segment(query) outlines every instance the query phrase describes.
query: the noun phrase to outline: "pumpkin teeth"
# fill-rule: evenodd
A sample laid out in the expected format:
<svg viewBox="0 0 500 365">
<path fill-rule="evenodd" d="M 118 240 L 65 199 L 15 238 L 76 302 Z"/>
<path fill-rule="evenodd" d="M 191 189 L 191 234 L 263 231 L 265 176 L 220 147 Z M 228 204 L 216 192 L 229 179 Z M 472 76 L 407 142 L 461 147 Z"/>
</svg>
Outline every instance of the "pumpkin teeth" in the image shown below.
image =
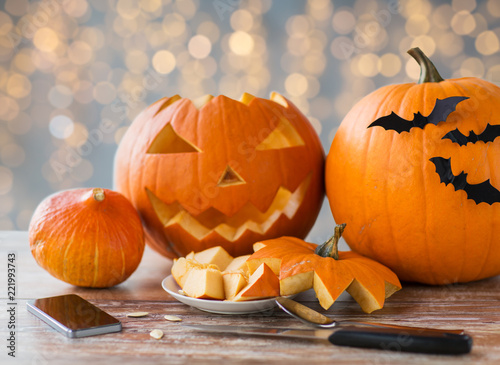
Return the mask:
<svg viewBox="0 0 500 365">
<path fill-rule="evenodd" d="M 179 225 L 197 239 L 201 240 L 213 232 L 217 233 L 228 241 L 232 242 L 238 239 L 247 231 L 251 231 L 262 235 L 266 233 L 283 214 L 289 219 L 292 219 L 301 205 L 310 184 L 313 174 L 309 174 L 293 193 L 282 185 L 279 189 L 268 209 L 264 212 L 259 211 L 253 204 L 248 203 L 234 215 L 230 217 L 226 216 L 222 213 L 212 208 L 210 214 L 201 214 L 196 217 L 192 215 L 182 207 L 180 203 L 176 202 L 169 204 L 165 203 L 160 199 L 150 190 L 146 188 L 146 192 L 154 210 L 165 228 L 175 225 Z M 211 216 L 219 214 L 220 218 L 209 222 L 206 218 L 207 215 Z M 251 219 L 246 218 L 250 216 L 255 218 Z"/>
</svg>

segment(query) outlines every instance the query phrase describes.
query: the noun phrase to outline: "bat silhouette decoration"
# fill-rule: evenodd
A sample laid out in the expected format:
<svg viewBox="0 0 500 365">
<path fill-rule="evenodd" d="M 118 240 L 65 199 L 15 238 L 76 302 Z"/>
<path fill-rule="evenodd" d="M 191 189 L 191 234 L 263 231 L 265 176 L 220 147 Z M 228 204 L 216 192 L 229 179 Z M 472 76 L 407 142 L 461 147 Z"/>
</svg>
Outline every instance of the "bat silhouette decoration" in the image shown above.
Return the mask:
<svg viewBox="0 0 500 365">
<path fill-rule="evenodd" d="M 452 112 L 455 111 L 457 104 L 464 100 L 468 99 L 470 97 L 457 96 L 441 99 L 437 99 L 434 107 L 432 111 L 428 116 L 424 116 L 419 112 L 414 114 L 414 118 L 411 120 L 407 120 L 399 116 L 393 112 L 389 115 L 381 117 L 376 120 L 368 126 L 368 128 L 376 126 L 380 126 L 387 130 L 393 130 L 399 133 L 406 132 L 410 132 L 411 128 L 418 128 L 423 129 L 428 124 L 432 124 L 437 125 L 440 121 L 445 121 Z"/>
<path fill-rule="evenodd" d="M 500 202 L 500 191 L 491 185 L 489 179 L 479 184 L 469 184 L 467 181 L 467 173 L 462 171 L 459 175 L 453 175 L 451 168 L 451 158 L 447 159 L 440 157 L 434 157 L 429 160 L 436 166 L 436 173 L 440 176 L 441 183 L 445 183 L 445 185 L 452 184 L 456 191 L 461 190 L 465 191 L 468 199 L 472 199 L 477 204 L 484 202 L 490 205 Z"/>
<path fill-rule="evenodd" d="M 452 142 L 457 143 L 462 147 L 468 143 L 475 143 L 479 141 L 488 142 L 493 142 L 496 137 L 500 136 L 500 125 L 491 125 L 488 123 L 484 130 L 480 134 L 476 135 L 473 131 L 470 131 L 468 136 L 466 136 L 456 129 L 447 133 L 442 139 L 450 139 Z"/>
</svg>

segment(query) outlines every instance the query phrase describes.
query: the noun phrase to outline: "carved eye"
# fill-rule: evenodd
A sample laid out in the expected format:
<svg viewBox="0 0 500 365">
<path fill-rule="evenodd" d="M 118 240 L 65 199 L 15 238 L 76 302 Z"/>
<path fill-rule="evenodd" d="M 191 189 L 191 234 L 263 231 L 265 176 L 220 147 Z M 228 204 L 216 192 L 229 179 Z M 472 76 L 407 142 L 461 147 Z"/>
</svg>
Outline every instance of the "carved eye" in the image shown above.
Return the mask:
<svg viewBox="0 0 500 365">
<path fill-rule="evenodd" d="M 280 121 L 275 129 L 258 145 L 257 144 L 256 150 L 265 150 L 280 149 L 285 148 L 305 145 L 305 143 L 296 130 L 289 121 L 285 117 L 281 117 Z"/>
<path fill-rule="evenodd" d="M 185 153 L 202 152 L 199 148 L 176 133 L 169 122 L 160 132 L 156 137 L 148 149 L 147 153 L 154 154 L 166 154 Z"/>
</svg>

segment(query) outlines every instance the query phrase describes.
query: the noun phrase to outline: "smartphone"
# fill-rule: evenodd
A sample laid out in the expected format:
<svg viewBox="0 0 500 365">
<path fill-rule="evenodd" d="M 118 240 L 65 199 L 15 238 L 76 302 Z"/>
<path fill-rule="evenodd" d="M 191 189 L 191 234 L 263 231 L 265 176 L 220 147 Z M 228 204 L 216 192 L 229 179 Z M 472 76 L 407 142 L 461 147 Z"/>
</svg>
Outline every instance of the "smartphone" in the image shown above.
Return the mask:
<svg viewBox="0 0 500 365">
<path fill-rule="evenodd" d="M 58 331 L 71 338 L 77 338 L 96 335 L 121 331 L 122 326 L 120 321 L 79 296 L 74 294 L 58 296 L 38 299 L 27 302 L 27 310 Z"/>
</svg>

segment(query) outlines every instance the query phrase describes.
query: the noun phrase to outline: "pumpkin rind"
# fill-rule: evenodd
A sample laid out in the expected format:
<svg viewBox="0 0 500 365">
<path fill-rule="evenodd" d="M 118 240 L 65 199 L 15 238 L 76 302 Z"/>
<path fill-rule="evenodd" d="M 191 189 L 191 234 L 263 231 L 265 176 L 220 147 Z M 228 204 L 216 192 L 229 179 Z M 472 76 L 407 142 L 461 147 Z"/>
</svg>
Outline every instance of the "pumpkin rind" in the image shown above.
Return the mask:
<svg viewBox="0 0 500 365">
<path fill-rule="evenodd" d="M 358 102 L 345 117 L 334 138 L 327 158 L 325 175 L 327 195 L 335 221 L 347 222 L 344 239 L 354 251 L 380 262 L 394 270 L 401 280 L 414 281 L 429 284 L 445 284 L 478 280 L 500 274 L 500 245 L 495 241 L 500 232 L 500 204 L 475 203 L 462 191 L 441 182 L 430 159 L 437 156 L 450 159 L 454 176 L 465 171 L 468 183 L 475 184 L 488 180 L 500 190 L 500 141 L 469 143 L 461 147 L 443 136 L 457 128 L 466 135 L 471 131 L 479 135 L 488 123 L 495 125 L 500 124 L 497 107 L 500 103 L 500 88 L 488 82 L 475 78 L 463 78 L 437 82 L 411 83 L 386 86 L 371 93 Z M 409 121 L 417 111 L 426 116 L 431 112 L 437 100 L 453 96 L 470 97 L 459 104 L 446 120 L 434 125 L 429 124 L 422 129 L 414 128 L 408 133 L 399 133 L 379 127 L 367 128 L 372 122 L 393 112 Z"/>
<path fill-rule="evenodd" d="M 43 200 L 34 212 L 29 228 L 29 238 L 31 251 L 38 264 L 56 278 L 71 284 L 84 287 L 111 287 L 124 281 L 134 272 L 141 261 L 145 245 L 143 229 L 137 212 L 127 199 L 119 193 L 106 189 L 74 189 L 56 193 Z"/>
<path fill-rule="evenodd" d="M 168 257 L 184 256 L 191 251 L 199 252 L 214 246 L 223 246 L 233 257 L 251 253 L 253 243 L 260 240 L 285 235 L 305 237 L 314 224 L 324 197 L 324 154 L 319 138 L 308 121 L 292 103 L 277 94 L 273 94 L 270 101 L 245 94 L 241 102 L 222 96 L 203 99 L 202 103 L 177 96 L 160 100 L 143 111 L 134 121 L 120 143 L 115 160 L 114 180 L 115 188 L 126 196 L 138 210 L 143 221 L 148 243 L 155 250 Z M 292 210 L 287 204 L 286 212 L 281 210 L 284 201 L 293 200 L 295 195 L 299 197 Z"/>
<path fill-rule="evenodd" d="M 296 294 L 313 286 L 321 306 L 327 310 L 344 291 L 348 291 L 360 305 L 364 311 L 368 313 L 383 307 L 385 299 L 402 287 L 397 277 L 391 270 L 372 260 L 353 252 L 338 252 L 338 261 L 331 257 L 322 257 L 315 254 L 316 244 L 309 243 L 295 237 L 283 237 L 262 242 L 263 246 L 250 257 L 247 262 L 250 272 L 263 262 L 267 264 L 280 278 L 280 296 Z M 286 285 L 292 291 L 283 291 L 283 282 L 299 277 L 310 277 L 304 280 L 305 286 Z"/>
</svg>

